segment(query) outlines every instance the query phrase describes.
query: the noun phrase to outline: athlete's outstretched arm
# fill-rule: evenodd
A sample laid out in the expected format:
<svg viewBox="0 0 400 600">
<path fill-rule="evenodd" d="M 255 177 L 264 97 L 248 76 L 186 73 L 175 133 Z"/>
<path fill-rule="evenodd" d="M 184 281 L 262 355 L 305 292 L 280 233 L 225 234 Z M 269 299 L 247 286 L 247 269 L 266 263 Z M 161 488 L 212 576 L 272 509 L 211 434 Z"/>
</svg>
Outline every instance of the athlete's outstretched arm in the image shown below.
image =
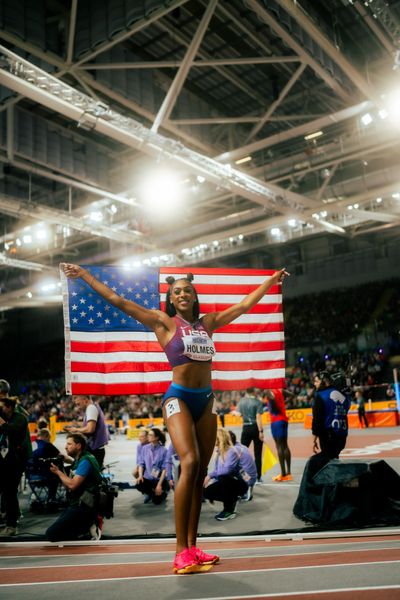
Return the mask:
<svg viewBox="0 0 400 600">
<path fill-rule="evenodd" d="M 290 274 L 284 269 L 280 269 L 274 273 L 271 277 L 245 297 L 242 301 L 221 312 L 209 313 L 204 318 L 204 323 L 207 328 L 211 332 L 221 327 L 230 323 L 243 314 L 247 312 L 260 301 L 273 285 L 282 282 L 285 277 Z"/>
<path fill-rule="evenodd" d="M 161 311 L 146 308 L 132 301 L 124 299 L 107 286 L 94 277 L 89 271 L 78 265 L 67 263 L 61 263 L 60 265 L 67 277 L 73 279 L 80 278 L 86 282 L 92 289 L 102 296 L 106 301 L 139 321 L 146 326 L 153 329 L 159 326 L 165 326 L 168 316 Z"/>
</svg>

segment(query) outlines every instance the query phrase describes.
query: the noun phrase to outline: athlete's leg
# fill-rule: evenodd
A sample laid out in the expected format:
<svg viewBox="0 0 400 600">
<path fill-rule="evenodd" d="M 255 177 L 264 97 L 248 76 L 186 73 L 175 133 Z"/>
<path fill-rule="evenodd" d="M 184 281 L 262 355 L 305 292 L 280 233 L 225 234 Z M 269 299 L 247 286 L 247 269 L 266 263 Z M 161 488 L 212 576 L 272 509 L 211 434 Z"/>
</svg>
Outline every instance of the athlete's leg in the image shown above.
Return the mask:
<svg viewBox="0 0 400 600">
<path fill-rule="evenodd" d="M 285 453 L 285 444 L 283 439 L 281 438 L 276 438 L 275 441 L 276 448 L 277 450 L 278 458 L 281 470 L 281 474 L 282 476 L 286 476 Z"/>
<path fill-rule="evenodd" d="M 286 467 L 286 475 L 291 474 L 291 453 L 287 442 L 287 438 L 285 438 L 284 459 L 285 459 Z"/>
<path fill-rule="evenodd" d="M 192 495 L 197 479 L 200 461 L 199 456 L 199 448 L 197 442 L 194 422 L 191 414 L 185 403 L 181 400 L 174 398 L 169 398 L 164 405 L 163 412 L 165 422 L 173 445 L 180 459 L 181 473 L 175 488 L 174 499 L 177 548 L 177 553 L 189 547 L 188 540 L 189 517 L 191 509 Z M 166 407 L 172 400 L 178 408 L 175 413 L 167 417 Z"/>
<path fill-rule="evenodd" d="M 207 468 L 209 463 L 215 446 L 217 426 L 217 416 L 212 410 L 214 401 L 211 400 L 199 420 L 195 423 L 196 437 L 199 450 L 199 468 L 195 484 L 193 490 L 189 522 L 188 535 L 189 547 L 196 545 L 197 536 L 202 500 L 204 479 L 207 473 Z"/>
<path fill-rule="evenodd" d="M 278 456 L 279 461 L 281 468 L 281 472 L 283 476 L 291 474 L 291 453 L 289 448 L 287 444 L 287 439 L 283 438 L 279 438 L 275 440 Z"/>
</svg>

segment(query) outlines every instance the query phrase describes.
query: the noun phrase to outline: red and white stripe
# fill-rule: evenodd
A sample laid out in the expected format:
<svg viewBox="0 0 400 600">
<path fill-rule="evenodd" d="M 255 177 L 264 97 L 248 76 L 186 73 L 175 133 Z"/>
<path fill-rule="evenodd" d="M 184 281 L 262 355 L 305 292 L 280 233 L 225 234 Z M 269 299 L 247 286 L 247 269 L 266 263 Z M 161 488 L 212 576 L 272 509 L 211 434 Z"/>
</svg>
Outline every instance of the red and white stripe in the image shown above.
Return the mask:
<svg viewBox="0 0 400 600">
<path fill-rule="evenodd" d="M 113 395 L 124 394 L 161 393 L 166 390 L 171 380 L 171 369 L 165 355 L 152 332 L 78 332 L 70 331 L 69 336 L 70 392 L 74 394 Z M 277 389 L 284 386 L 285 367 L 284 358 L 284 332 L 282 306 L 281 285 L 275 285 L 255 307 L 232 323 L 216 331 L 213 336 L 216 350 L 212 368 L 213 389 L 218 390 L 238 390 L 252 387 Z M 246 269 L 187 269 L 180 271 L 175 268 L 162 268 L 160 274 L 161 310 L 165 305 L 165 293 L 168 288 L 164 278 L 171 274 L 177 279 L 186 276 L 188 270 L 194 274 L 194 284 L 199 296 L 201 314 L 224 310 L 258 287 L 273 271 Z"/>
</svg>

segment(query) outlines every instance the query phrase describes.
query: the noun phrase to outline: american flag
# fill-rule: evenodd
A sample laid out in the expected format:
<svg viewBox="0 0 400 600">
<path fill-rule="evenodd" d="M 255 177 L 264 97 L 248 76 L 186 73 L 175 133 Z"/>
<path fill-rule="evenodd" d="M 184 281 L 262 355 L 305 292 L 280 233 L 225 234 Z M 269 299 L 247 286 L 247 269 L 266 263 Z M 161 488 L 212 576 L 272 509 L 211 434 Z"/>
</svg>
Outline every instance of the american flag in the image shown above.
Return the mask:
<svg viewBox="0 0 400 600">
<path fill-rule="evenodd" d="M 171 380 L 171 369 L 154 333 L 137 321 L 106 302 L 81 279 L 67 279 L 61 271 L 65 333 L 66 388 L 68 394 L 106 395 L 160 393 L 166 390 Z M 212 365 L 213 390 L 239 390 L 251 387 L 276 389 L 284 387 L 285 366 L 284 361 L 284 333 L 281 284 L 272 287 L 256 306 L 230 324 L 214 332 L 213 336 L 216 352 Z M 238 302 L 274 272 L 269 270 L 214 268 L 184 268 L 168 267 L 156 269 L 138 270 L 112 266 L 87 266 L 87 270 L 121 296 L 151 309 L 165 309 L 166 276 L 171 275 L 178 279 L 190 272 L 194 274 L 194 284 L 199 297 L 201 315 L 210 312 L 221 311 Z"/>
</svg>

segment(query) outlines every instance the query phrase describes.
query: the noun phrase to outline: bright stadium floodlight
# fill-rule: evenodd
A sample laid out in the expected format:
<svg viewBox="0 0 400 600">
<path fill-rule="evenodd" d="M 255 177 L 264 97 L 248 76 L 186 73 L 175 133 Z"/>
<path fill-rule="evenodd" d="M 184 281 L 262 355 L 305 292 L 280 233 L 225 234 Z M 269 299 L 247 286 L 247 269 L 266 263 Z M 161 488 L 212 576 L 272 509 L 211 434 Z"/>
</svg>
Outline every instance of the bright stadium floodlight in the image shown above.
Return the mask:
<svg viewBox="0 0 400 600">
<path fill-rule="evenodd" d="M 400 89 L 397 89 L 384 96 L 385 109 L 390 119 L 398 123 L 400 120 Z"/>
<path fill-rule="evenodd" d="M 370 113 L 366 113 L 361 117 L 361 121 L 364 126 L 367 126 L 373 122 L 373 118 L 371 114 Z"/>
<path fill-rule="evenodd" d="M 99 222 L 103 220 L 103 215 L 101 211 L 92 211 L 89 215 L 90 220 L 95 222 Z"/>
<path fill-rule="evenodd" d="M 56 292 L 57 288 L 57 282 L 49 280 L 50 281 L 43 282 L 40 286 L 40 291 L 43 293 Z"/>
<path fill-rule="evenodd" d="M 181 204 L 183 196 L 183 186 L 178 176 L 174 171 L 164 168 L 150 170 L 144 178 L 138 188 L 139 196 L 145 210 L 157 216 L 161 215 L 164 217 L 169 214 L 173 217 L 174 212 Z"/>
</svg>

